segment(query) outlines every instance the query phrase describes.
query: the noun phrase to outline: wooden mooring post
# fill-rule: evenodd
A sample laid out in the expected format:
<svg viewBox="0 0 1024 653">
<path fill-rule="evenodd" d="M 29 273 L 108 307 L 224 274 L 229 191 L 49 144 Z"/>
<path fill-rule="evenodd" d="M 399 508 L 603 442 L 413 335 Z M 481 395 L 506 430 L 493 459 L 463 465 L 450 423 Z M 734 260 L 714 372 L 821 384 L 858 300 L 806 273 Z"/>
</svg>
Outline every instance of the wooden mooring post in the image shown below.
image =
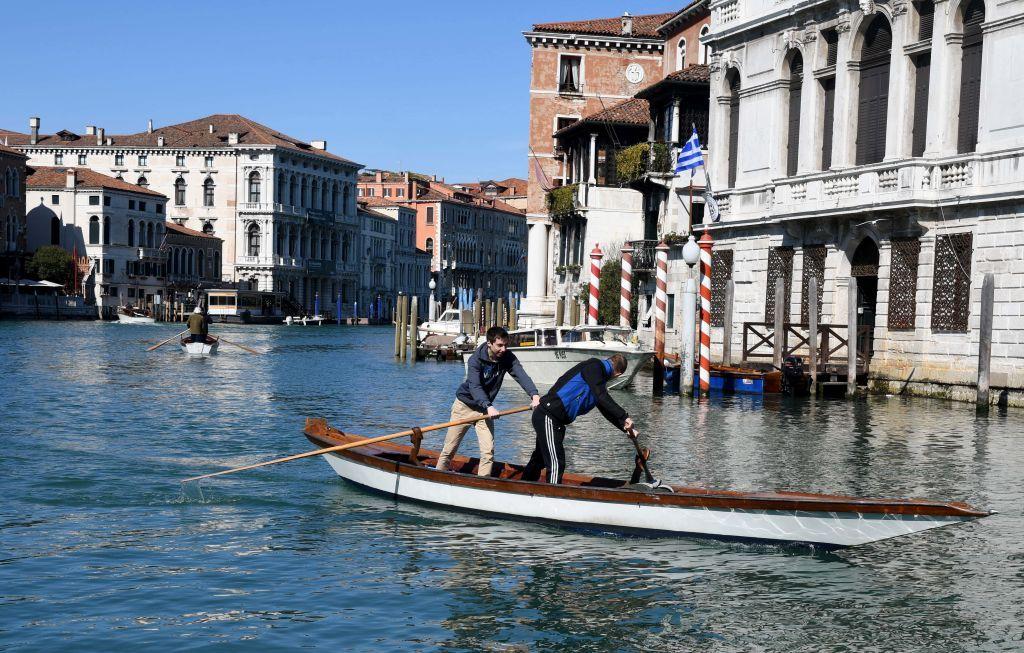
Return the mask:
<svg viewBox="0 0 1024 653">
<path fill-rule="evenodd" d="M 407 357 L 415 362 L 417 357 L 417 332 L 418 310 L 418 296 L 411 296 L 411 306 L 409 310 L 408 327 L 408 344 Z"/>
<path fill-rule="evenodd" d="M 818 314 L 819 310 L 818 297 L 818 281 L 816 277 L 812 276 L 808 281 L 808 320 L 809 324 L 808 335 L 808 365 L 810 369 L 811 385 L 813 392 L 817 393 L 817 358 L 818 336 Z"/>
<path fill-rule="evenodd" d="M 506 329 L 507 330 L 510 326 L 505 313 L 505 303 L 503 298 L 499 298 L 496 303 L 496 324 Z"/>
<path fill-rule="evenodd" d="M 482 308 L 481 304 L 482 300 L 478 298 L 474 300 L 473 309 L 473 326 L 471 335 L 474 337 L 480 334 L 481 316 Z"/>
<path fill-rule="evenodd" d="M 555 326 L 563 326 L 565 323 L 565 302 L 564 298 L 557 298 L 555 308 Z"/>
<path fill-rule="evenodd" d="M 858 315 L 857 305 L 858 297 L 856 277 L 850 276 L 848 282 L 848 323 L 847 346 L 847 398 L 854 398 L 857 387 L 857 363 Z"/>
<path fill-rule="evenodd" d="M 987 413 L 990 405 L 990 396 L 991 352 L 994 306 L 994 274 L 986 273 L 983 278 L 979 334 L 978 372 L 977 381 L 976 410 L 980 413 Z"/>
<path fill-rule="evenodd" d="M 732 358 L 731 351 L 733 324 L 733 309 L 735 289 L 735 283 L 731 278 L 726 282 L 725 295 L 725 302 L 723 318 L 723 364 L 727 366 L 731 365 Z"/>
<path fill-rule="evenodd" d="M 399 358 L 401 354 L 401 346 L 400 341 L 402 336 L 401 321 L 399 318 L 399 309 L 401 305 L 402 296 L 400 295 L 396 297 L 394 317 L 394 325 L 395 329 L 394 336 L 394 357 Z"/>
<path fill-rule="evenodd" d="M 782 278 L 777 278 L 775 286 L 774 323 L 773 348 L 773 364 L 775 368 L 781 369 L 784 355 L 784 349 L 785 335 L 784 328 L 785 317 L 788 312 L 788 308 L 784 294 L 784 282 Z"/>
</svg>

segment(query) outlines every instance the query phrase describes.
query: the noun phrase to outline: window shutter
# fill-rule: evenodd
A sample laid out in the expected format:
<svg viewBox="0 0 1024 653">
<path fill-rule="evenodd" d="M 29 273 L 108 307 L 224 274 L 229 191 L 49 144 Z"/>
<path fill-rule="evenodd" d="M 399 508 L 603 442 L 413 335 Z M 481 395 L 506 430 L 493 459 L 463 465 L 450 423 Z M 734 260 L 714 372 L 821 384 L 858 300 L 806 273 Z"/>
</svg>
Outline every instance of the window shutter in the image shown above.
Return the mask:
<svg viewBox="0 0 1024 653">
<path fill-rule="evenodd" d="M 891 30 L 889 24 L 883 16 L 877 15 L 866 31 L 861 60 L 857 141 L 857 165 L 861 165 L 879 162 L 884 158 L 890 64 Z"/>
<path fill-rule="evenodd" d="M 960 109 L 958 131 L 958 153 L 975 152 L 977 140 L 981 82 L 982 56 L 982 36 L 981 25 L 985 18 L 983 0 L 973 0 L 964 11 L 964 29 L 962 51 L 962 64 L 960 98 Z"/>
<path fill-rule="evenodd" d="M 933 32 L 933 22 L 935 6 L 933 0 L 924 0 L 918 4 L 919 25 L 918 36 L 918 40 L 931 40 Z"/>
<path fill-rule="evenodd" d="M 729 157 L 728 180 L 729 188 L 734 187 L 737 179 L 738 161 L 738 149 L 740 109 L 739 90 L 739 83 L 738 74 L 734 72 L 734 76 L 730 82 L 730 100 L 729 105 L 730 109 L 729 128 Z"/>
<path fill-rule="evenodd" d="M 926 146 L 927 118 L 929 89 L 930 63 L 931 58 L 930 53 L 918 55 L 914 60 L 916 80 L 915 85 L 913 128 L 912 157 L 922 156 Z"/>
<path fill-rule="evenodd" d="M 822 79 L 821 83 L 824 95 L 823 120 L 823 131 L 821 161 L 821 169 L 826 172 L 831 166 L 835 97 L 835 78 Z"/>
<path fill-rule="evenodd" d="M 789 105 L 789 112 L 787 166 L 787 174 L 791 176 L 797 174 L 798 162 L 800 119 L 800 113 L 803 67 L 802 58 L 798 52 L 792 60 L 790 66 Z"/>
</svg>

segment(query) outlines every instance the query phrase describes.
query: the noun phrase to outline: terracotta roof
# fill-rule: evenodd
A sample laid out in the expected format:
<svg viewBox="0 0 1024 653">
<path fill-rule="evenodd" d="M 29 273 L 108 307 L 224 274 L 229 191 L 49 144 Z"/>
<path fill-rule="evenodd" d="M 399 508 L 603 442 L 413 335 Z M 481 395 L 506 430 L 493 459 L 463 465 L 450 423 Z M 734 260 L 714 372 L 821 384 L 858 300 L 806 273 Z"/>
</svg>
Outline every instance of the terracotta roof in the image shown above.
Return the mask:
<svg viewBox="0 0 1024 653">
<path fill-rule="evenodd" d="M 199 119 L 154 129 L 151 133 L 147 131 L 123 135 L 105 134 L 105 138 L 111 140 L 112 145 L 130 147 L 159 147 L 157 139 L 163 135 L 166 147 L 184 148 L 189 147 L 227 147 L 230 132 L 239 133 L 239 145 L 271 145 L 328 158 L 352 165 L 352 161 L 325 151 L 316 149 L 306 142 L 286 135 L 238 114 L 214 114 Z M 96 137 L 92 135 L 78 135 L 65 129 L 55 134 L 40 134 L 36 145 L 44 147 L 96 147 Z M 11 144 L 30 145 L 30 135 L 13 132 L 5 132 Z M 210 133 L 210 125 L 214 126 L 214 132 Z"/>
<path fill-rule="evenodd" d="M 512 177 L 496 182 L 500 185 L 512 189 L 515 195 L 526 195 L 527 191 L 528 181 L 525 179 Z"/>
<path fill-rule="evenodd" d="M 410 202 L 422 201 L 420 202 L 443 201 L 480 207 L 484 208 L 491 208 L 511 213 L 525 214 L 525 210 L 514 207 L 498 199 L 488 197 L 472 192 L 465 192 L 448 185 L 437 182 L 431 182 L 430 187 L 418 186 L 416 196 L 405 201 Z M 470 199 L 464 200 L 454 195 L 460 195 Z M 443 190 L 435 189 L 437 187 Z"/>
<path fill-rule="evenodd" d="M 692 19 L 700 20 L 709 14 L 709 0 L 693 0 L 678 11 L 670 15 L 671 16 L 656 29 L 664 38 L 671 33 L 676 33 L 696 21 Z"/>
<path fill-rule="evenodd" d="M 223 240 L 221 238 L 179 225 L 169 221 L 164 224 L 167 231 L 189 236 L 207 238 L 217 240 Z"/>
<path fill-rule="evenodd" d="M 595 113 L 587 115 L 557 131 L 555 135 L 563 135 L 572 131 L 582 125 L 591 124 L 609 124 L 647 127 L 650 119 L 649 103 L 645 99 L 631 98 L 622 101 Z"/>
<path fill-rule="evenodd" d="M 698 64 L 689 66 L 681 70 L 676 71 L 642 89 L 636 93 L 636 98 L 649 98 L 657 91 L 673 85 L 681 85 L 696 86 L 709 84 L 710 80 L 710 72 L 708 66 Z"/>
<path fill-rule="evenodd" d="M 527 195 L 527 180 L 519 178 L 508 178 L 503 180 L 484 180 L 477 182 L 471 182 L 454 184 L 454 186 L 466 188 L 474 192 L 482 192 L 484 187 L 491 184 L 503 189 L 500 193 L 501 196 L 506 196 Z"/>
<path fill-rule="evenodd" d="M 398 207 L 409 208 L 398 202 L 392 199 L 374 196 L 362 196 L 357 198 L 357 203 L 369 206 L 380 207 Z"/>
<path fill-rule="evenodd" d="M 595 19 L 534 24 L 533 31 L 622 36 L 622 16 L 618 16 L 611 18 Z M 666 21 L 673 17 L 677 12 L 633 16 L 632 37 L 638 37 L 659 38 L 657 28 Z"/>
<path fill-rule="evenodd" d="M 105 189 L 129 192 L 150 196 L 167 200 L 166 196 L 161 193 L 85 168 L 72 167 L 54 167 L 35 166 L 30 169 L 26 184 L 30 188 L 61 189 L 66 188 L 67 170 L 76 170 L 76 188 L 85 189 Z"/>
<path fill-rule="evenodd" d="M 392 216 L 388 214 L 378 212 L 364 207 L 360 207 L 359 212 L 379 218 L 383 219 L 392 220 L 396 220 L 396 217 Z"/>
<path fill-rule="evenodd" d="M 27 156 L 21 152 L 15 149 L 6 146 L 0 143 L 0 153 L 12 156 L 17 156 L 23 158 L 27 158 Z"/>
</svg>

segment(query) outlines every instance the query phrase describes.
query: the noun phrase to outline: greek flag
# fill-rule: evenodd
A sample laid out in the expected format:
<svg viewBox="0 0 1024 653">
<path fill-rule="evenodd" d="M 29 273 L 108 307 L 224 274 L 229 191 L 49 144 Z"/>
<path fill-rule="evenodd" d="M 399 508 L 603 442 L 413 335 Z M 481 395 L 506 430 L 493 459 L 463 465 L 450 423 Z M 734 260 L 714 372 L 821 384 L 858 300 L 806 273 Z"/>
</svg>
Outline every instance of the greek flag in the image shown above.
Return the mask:
<svg viewBox="0 0 1024 653">
<path fill-rule="evenodd" d="M 692 171 L 704 164 L 697 132 L 694 128 L 693 133 L 683 146 L 678 156 L 674 173 L 678 174 L 688 170 Z"/>
</svg>

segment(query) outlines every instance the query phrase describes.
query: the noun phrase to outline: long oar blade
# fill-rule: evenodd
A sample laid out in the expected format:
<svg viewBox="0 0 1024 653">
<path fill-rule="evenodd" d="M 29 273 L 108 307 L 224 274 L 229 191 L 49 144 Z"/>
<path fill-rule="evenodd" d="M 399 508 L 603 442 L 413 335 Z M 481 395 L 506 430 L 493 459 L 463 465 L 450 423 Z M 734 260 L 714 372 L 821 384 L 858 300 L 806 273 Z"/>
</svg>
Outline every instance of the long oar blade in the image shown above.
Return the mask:
<svg viewBox="0 0 1024 653">
<path fill-rule="evenodd" d="M 147 353 L 148 352 L 152 351 L 175 339 L 188 332 L 188 329 L 183 331 L 170 338 L 146 349 Z"/>
<path fill-rule="evenodd" d="M 386 435 L 320 449 L 244 466 L 189 478 L 182 480 L 185 483 L 276 464 L 358 447 L 411 435 L 415 432 L 413 428 Z M 467 424 L 489 418 L 485 415 L 482 416 L 447 422 L 420 428 L 419 432 L 428 432 L 463 424 Z M 531 406 L 527 405 L 499 412 L 497 417 L 504 416 L 530 410 Z"/>
<path fill-rule="evenodd" d="M 251 353 L 259 355 L 265 353 L 257 350 L 226 339 L 221 336 L 217 336 L 221 341 L 226 343 L 240 348 Z"/>
</svg>

